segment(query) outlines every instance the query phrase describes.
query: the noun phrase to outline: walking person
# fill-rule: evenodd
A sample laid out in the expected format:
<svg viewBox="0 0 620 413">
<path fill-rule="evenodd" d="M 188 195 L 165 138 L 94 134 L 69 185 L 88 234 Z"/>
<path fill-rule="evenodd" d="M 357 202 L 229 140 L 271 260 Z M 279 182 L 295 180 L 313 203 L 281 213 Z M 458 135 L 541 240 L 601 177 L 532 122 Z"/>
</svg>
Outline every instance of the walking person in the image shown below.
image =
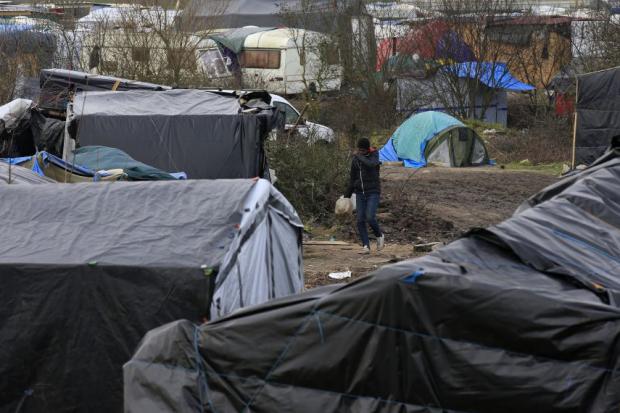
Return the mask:
<svg viewBox="0 0 620 413">
<path fill-rule="evenodd" d="M 380 166 L 379 153 L 377 149 L 370 146 L 370 141 L 366 138 L 360 138 L 357 143 L 357 148 L 352 161 L 349 183 L 345 197 L 349 199 L 354 192 L 356 196 L 357 227 L 363 246 L 362 253 L 366 254 L 370 253 L 370 242 L 367 228 L 369 225 L 377 240 L 377 251 L 381 251 L 384 247 L 385 240 L 376 218 L 376 213 L 379 205 L 380 197 Z"/>
</svg>

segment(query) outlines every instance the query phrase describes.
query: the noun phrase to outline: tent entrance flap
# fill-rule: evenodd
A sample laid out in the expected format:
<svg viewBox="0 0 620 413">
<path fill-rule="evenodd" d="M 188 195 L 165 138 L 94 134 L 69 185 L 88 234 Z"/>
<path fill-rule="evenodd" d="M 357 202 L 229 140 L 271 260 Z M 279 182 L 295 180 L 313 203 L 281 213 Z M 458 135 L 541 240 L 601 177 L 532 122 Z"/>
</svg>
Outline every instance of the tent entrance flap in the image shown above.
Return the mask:
<svg viewBox="0 0 620 413">
<path fill-rule="evenodd" d="M 478 135 L 470 128 L 457 126 L 447 129 L 429 141 L 424 152 L 427 163 L 440 166 L 455 167 L 463 167 L 483 165 L 489 162 L 488 156 L 484 144 Z"/>
</svg>

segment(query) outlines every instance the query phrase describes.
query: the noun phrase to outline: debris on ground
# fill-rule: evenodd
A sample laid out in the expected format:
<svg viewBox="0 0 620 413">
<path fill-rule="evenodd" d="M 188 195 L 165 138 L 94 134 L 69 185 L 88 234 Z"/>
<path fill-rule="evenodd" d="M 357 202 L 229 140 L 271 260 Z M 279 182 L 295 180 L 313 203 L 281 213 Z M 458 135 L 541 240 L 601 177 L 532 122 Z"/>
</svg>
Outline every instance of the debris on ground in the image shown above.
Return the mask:
<svg viewBox="0 0 620 413">
<path fill-rule="evenodd" d="M 346 271 L 342 272 L 336 272 L 330 273 L 329 272 L 328 277 L 335 280 L 342 280 L 347 278 L 351 278 L 352 274 L 352 272 L 350 271 Z"/>
</svg>

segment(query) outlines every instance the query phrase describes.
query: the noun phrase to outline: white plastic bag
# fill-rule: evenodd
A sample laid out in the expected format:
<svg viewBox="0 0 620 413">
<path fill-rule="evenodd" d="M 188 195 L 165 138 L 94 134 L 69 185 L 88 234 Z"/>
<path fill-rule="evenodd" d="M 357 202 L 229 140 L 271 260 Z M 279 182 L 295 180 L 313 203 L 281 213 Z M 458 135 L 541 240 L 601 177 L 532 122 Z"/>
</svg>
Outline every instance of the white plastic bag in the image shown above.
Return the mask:
<svg viewBox="0 0 620 413">
<path fill-rule="evenodd" d="M 337 200 L 335 208 L 335 214 L 341 216 L 346 215 L 350 215 L 353 211 L 353 207 L 352 202 L 350 198 L 346 198 L 342 196 Z"/>
<path fill-rule="evenodd" d="M 328 277 L 335 280 L 341 280 L 352 277 L 352 272 L 350 271 L 346 271 L 342 272 L 336 272 L 330 273 L 329 272 Z"/>
</svg>

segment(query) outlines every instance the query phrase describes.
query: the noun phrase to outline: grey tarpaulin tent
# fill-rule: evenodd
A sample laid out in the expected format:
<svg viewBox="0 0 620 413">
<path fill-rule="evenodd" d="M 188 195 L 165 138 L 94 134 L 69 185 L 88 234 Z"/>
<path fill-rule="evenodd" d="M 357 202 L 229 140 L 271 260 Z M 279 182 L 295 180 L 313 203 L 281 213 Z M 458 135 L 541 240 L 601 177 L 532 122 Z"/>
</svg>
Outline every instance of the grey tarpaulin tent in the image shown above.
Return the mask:
<svg viewBox="0 0 620 413">
<path fill-rule="evenodd" d="M 573 152 L 573 167 L 582 164 L 588 165 L 602 155 L 609 146 L 613 137 L 620 136 L 620 67 L 595 72 L 577 76 L 577 95 L 575 133 Z"/>
<path fill-rule="evenodd" d="M 238 308 L 301 291 L 303 287 L 300 220 L 288 201 L 266 180 L 126 182 L 64 185 L 0 185 L 3 212 L 0 216 L 4 242 L 0 243 L 0 371 L 0 412 L 118 412 L 122 410 L 122 368 L 147 330 L 183 317 L 199 322 L 205 317 L 217 318 Z"/>
<path fill-rule="evenodd" d="M 243 310 L 227 318 L 199 326 L 187 321 L 174 322 L 149 332 L 130 362 L 124 366 L 126 413 L 139 412 L 353 412 L 618 412 L 620 405 L 620 153 L 617 149 L 590 169 L 547 190 L 531 200 L 528 207 L 494 228 L 473 233 L 425 257 L 388 266 L 352 283 L 327 287 Z"/>
<path fill-rule="evenodd" d="M 120 93 L 112 92 L 84 92 L 78 93 L 68 111 L 69 132 L 65 139 L 65 159 L 69 159 L 69 153 L 76 141 L 79 146 L 96 145 L 114 147 L 122 150 L 138 161 L 166 171 L 186 173 L 189 179 L 216 179 L 268 177 L 268 168 L 263 143 L 271 130 L 279 126 L 281 114 L 261 98 L 269 94 L 254 93 L 262 99 L 252 99 L 244 103 L 236 95 L 197 90 L 180 90 L 156 91 L 133 90 Z"/>
</svg>

